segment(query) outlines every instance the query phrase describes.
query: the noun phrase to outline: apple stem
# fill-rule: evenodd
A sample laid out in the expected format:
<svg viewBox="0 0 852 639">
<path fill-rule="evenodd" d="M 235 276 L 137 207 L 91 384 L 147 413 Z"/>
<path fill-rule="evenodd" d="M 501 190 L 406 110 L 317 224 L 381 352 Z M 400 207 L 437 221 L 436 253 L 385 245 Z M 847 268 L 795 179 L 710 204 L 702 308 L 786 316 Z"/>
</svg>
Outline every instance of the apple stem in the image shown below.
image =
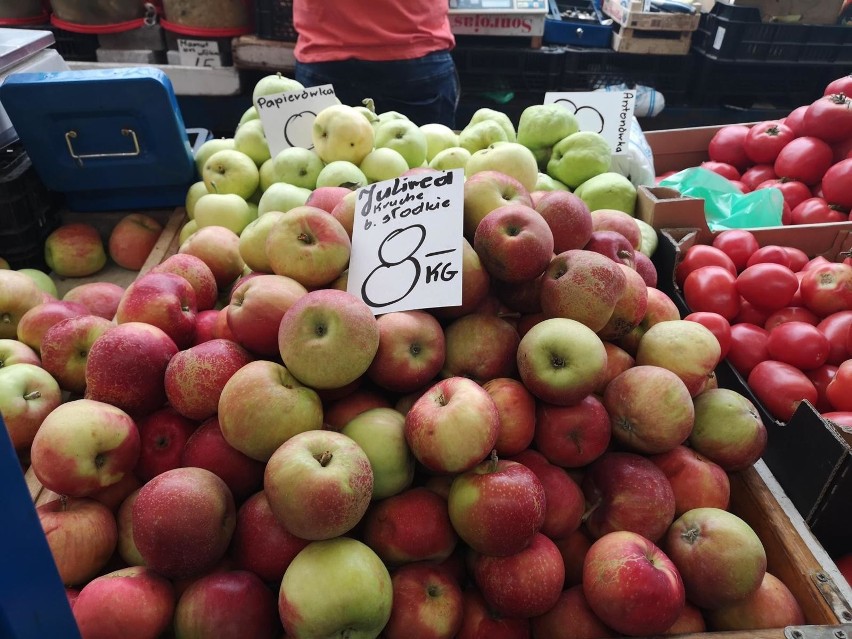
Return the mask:
<svg viewBox="0 0 852 639">
<path fill-rule="evenodd" d="M 308 233 L 302 232 L 297 236 L 297 240 L 303 243 L 308 244 L 314 244 L 313 239 Z"/>
<path fill-rule="evenodd" d="M 498 457 L 496 449 L 492 449 L 489 459 L 489 465 L 488 469 L 490 473 L 496 472 L 498 467 Z"/>
<path fill-rule="evenodd" d="M 60 507 L 61 511 L 66 511 L 67 509 L 68 503 L 68 499 L 67 495 L 60 495 L 59 497 L 60 503 Z"/>
<path fill-rule="evenodd" d="M 0 321 L 4 324 L 11 324 L 11 317 L 9 313 L 3 313 L 0 317 Z"/>
<path fill-rule="evenodd" d="M 319 463 L 322 467 L 326 467 L 331 461 L 333 457 L 332 451 L 325 450 L 318 456 L 316 458 Z"/>
<path fill-rule="evenodd" d="M 374 100 L 371 98 L 366 98 L 362 100 L 362 104 L 369 110 L 373 113 L 376 113 L 375 108 Z"/>
<path fill-rule="evenodd" d="M 211 188 L 212 188 L 214 193 L 218 193 L 218 189 L 216 185 L 216 182 L 211 180 L 210 183 Z"/>
<path fill-rule="evenodd" d="M 40 391 L 36 390 L 35 390 L 23 396 L 23 399 L 27 400 L 31 400 L 38 399 L 41 397 Z"/>
</svg>

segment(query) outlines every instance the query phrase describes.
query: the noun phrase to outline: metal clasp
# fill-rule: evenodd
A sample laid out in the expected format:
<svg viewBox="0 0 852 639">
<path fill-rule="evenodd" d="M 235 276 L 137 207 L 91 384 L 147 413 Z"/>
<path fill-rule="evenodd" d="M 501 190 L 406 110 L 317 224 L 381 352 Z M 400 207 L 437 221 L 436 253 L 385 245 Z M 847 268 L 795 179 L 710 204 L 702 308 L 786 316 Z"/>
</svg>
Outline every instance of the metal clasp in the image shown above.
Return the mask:
<svg viewBox="0 0 852 639">
<path fill-rule="evenodd" d="M 78 154 L 74 151 L 72 141 L 78 135 L 76 131 L 72 130 L 65 133 L 65 138 L 70 156 L 77 161 L 78 165 L 83 166 L 83 159 L 104 158 L 129 157 L 139 156 L 141 153 L 135 130 L 125 128 L 121 130 L 122 135 L 131 137 L 134 150 L 126 152 L 104 153 Z"/>
</svg>

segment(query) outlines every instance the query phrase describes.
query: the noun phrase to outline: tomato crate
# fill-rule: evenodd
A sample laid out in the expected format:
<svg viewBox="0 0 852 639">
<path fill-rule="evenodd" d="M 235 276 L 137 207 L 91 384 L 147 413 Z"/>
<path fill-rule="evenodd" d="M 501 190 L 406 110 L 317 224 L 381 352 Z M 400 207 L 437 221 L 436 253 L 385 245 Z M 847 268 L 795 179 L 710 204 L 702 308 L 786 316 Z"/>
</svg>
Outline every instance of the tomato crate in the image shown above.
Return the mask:
<svg viewBox="0 0 852 639">
<path fill-rule="evenodd" d="M 255 0 L 255 19 L 257 36 L 263 39 L 290 42 L 296 42 L 297 33 L 293 24 L 293 0 Z"/>
<path fill-rule="evenodd" d="M 566 50 L 562 47 L 545 46 L 535 48 L 459 45 L 451 52 L 458 71 L 464 93 L 480 93 L 500 91 L 537 91 L 541 92 L 557 90 L 565 62 Z"/>
</svg>

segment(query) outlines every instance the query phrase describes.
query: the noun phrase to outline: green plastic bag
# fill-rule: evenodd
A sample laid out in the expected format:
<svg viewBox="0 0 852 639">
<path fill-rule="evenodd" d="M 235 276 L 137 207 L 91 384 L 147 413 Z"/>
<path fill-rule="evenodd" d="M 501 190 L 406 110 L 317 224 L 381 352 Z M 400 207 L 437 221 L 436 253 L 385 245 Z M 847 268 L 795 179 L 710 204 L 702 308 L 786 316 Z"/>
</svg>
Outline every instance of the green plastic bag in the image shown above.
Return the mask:
<svg viewBox="0 0 852 639">
<path fill-rule="evenodd" d="M 705 203 L 705 215 L 708 227 L 712 231 L 739 228 L 755 228 L 780 226 L 783 206 L 783 196 L 780 190 L 775 188 L 765 188 L 745 194 L 741 193 L 729 180 L 714 172 L 700 167 L 695 167 L 683 170 L 662 180 L 659 185 L 676 189 L 681 195 L 704 199 Z"/>
</svg>

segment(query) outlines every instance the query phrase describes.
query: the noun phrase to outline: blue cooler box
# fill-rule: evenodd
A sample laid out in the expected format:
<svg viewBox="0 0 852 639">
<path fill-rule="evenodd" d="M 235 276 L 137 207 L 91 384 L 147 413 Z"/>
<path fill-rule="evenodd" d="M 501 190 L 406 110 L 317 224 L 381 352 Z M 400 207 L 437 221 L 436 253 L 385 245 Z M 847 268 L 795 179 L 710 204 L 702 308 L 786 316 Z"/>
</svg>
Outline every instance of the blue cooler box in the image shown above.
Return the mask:
<svg viewBox="0 0 852 639">
<path fill-rule="evenodd" d="M 68 209 L 74 211 L 112 211 L 143 208 L 169 208 L 183 205 L 187 189 L 197 177 L 190 141 L 170 81 L 164 72 L 153 67 L 12 74 L 0 86 L 0 99 L 41 180 L 49 189 L 64 194 Z"/>
</svg>

